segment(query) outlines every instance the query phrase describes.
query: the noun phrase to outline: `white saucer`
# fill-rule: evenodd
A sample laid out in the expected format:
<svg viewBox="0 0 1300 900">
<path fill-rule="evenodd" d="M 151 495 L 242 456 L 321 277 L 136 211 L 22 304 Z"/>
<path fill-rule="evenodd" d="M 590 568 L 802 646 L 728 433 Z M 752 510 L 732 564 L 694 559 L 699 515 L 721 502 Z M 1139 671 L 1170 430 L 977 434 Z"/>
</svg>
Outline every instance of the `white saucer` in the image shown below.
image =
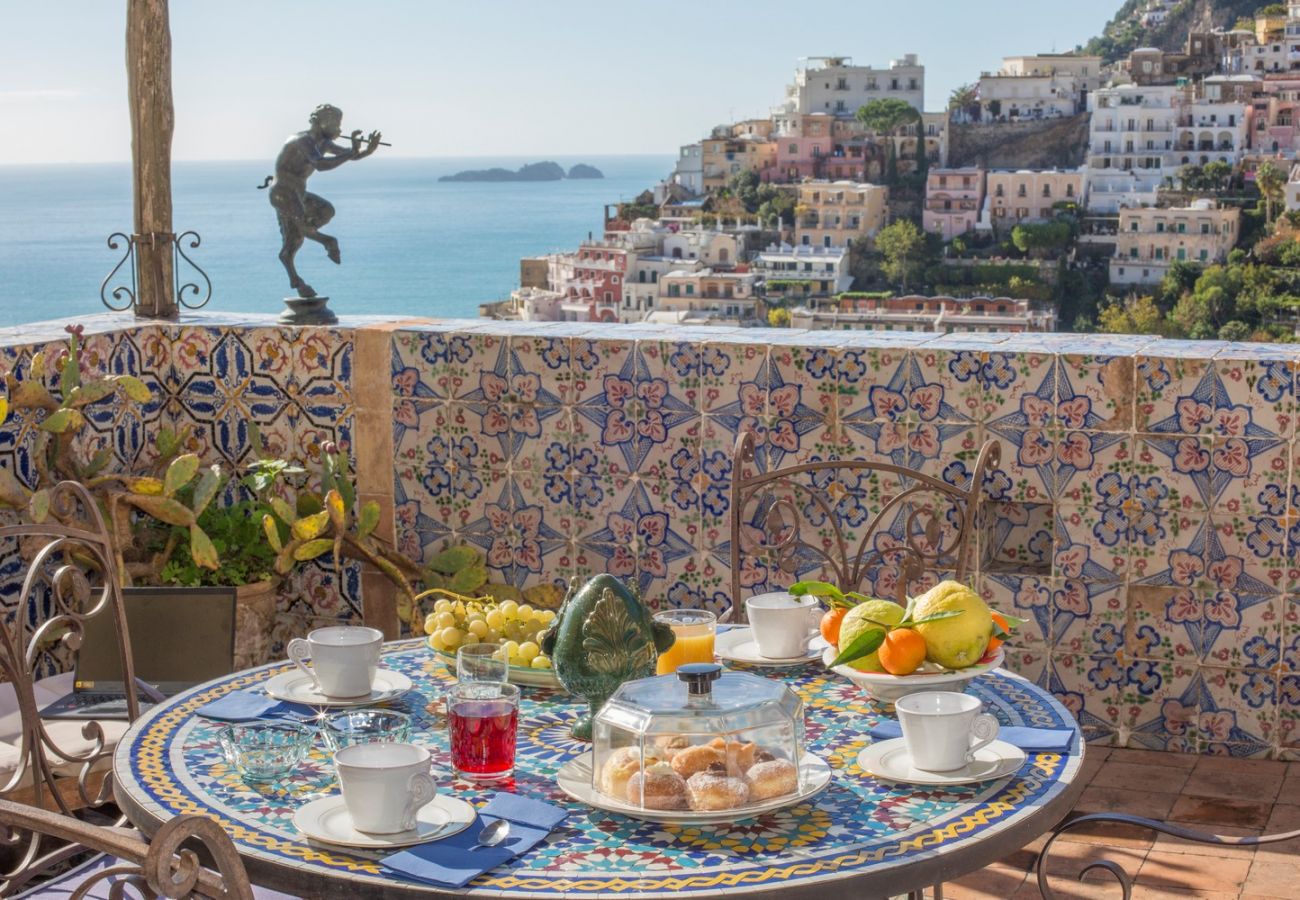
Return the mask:
<svg viewBox="0 0 1300 900">
<path fill-rule="evenodd" d="M 806 652 L 798 657 L 783 659 L 768 658 L 760 654 L 750 626 L 738 626 L 717 634 L 715 638 L 715 655 L 721 660 L 755 666 L 782 667 L 805 664 L 819 660 L 823 652 L 829 645 L 820 635 L 814 637 L 810 643 Z"/>
<path fill-rule="evenodd" d="M 276 699 L 318 707 L 352 707 L 379 703 L 399 697 L 412 689 L 413 684 L 406 675 L 392 670 L 382 669 L 377 670 L 370 694 L 361 697 L 342 699 L 326 697 L 317 691 L 311 677 L 295 669 L 275 676 L 266 682 L 265 687 L 268 694 Z"/>
<path fill-rule="evenodd" d="M 874 743 L 859 754 L 857 762 L 862 769 L 876 778 L 888 781 L 922 785 L 947 786 L 976 783 L 1005 777 L 1017 773 L 1027 760 L 1026 752 L 1006 742 L 996 741 L 975 752 L 975 760 L 963 768 L 946 772 L 935 772 L 919 769 L 913 766 L 903 737 Z"/>
<path fill-rule="evenodd" d="M 304 805 L 295 812 L 293 821 L 296 828 L 310 840 L 332 845 L 368 849 L 391 849 L 415 845 L 449 837 L 467 828 L 475 820 L 476 812 L 468 802 L 440 794 L 419 810 L 416 829 L 386 835 L 370 834 L 355 830 L 341 794 L 318 799 Z"/>
<path fill-rule="evenodd" d="M 598 809 L 660 824 L 726 824 L 797 804 L 819 793 L 830 783 L 832 772 L 828 763 L 811 753 L 802 753 L 800 768 L 800 788 L 797 792 L 735 809 L 715 811 L 676 811 L 647 809 L 620 802 L 594 789 L 592 777 L 592 752 L 587 752 L 565 764 L 556 775 L 556 784 L 571 798 Z"/>
</svg>

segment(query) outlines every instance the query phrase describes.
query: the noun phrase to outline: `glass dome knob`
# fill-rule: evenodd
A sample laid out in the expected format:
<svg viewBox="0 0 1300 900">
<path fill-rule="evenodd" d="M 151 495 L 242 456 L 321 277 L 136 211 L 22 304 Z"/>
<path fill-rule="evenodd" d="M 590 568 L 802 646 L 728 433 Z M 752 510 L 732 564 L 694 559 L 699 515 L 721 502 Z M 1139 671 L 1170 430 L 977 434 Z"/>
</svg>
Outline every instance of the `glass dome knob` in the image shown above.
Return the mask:
<svg viewBox="0 0 1300 900">
<path fill-rule="evenodd" d="M 688 695 L 708 695 L 712 693 L 711 683 L 722 675 L 722 665 L 715 663 L 692 663 L 679 666 L 677 672 L 679 679 L 688 685 Z"/>
</svg>

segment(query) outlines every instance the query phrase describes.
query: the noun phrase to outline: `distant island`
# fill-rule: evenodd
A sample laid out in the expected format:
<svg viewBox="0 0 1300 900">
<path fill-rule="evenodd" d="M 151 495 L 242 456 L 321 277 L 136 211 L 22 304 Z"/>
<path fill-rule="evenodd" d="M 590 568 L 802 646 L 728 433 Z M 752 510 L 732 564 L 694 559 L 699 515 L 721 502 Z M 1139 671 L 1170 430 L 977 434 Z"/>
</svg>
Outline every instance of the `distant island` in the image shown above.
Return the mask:
<svg viewBox="0 0 1300 900">
<path fill-rule="evenodd" d="M 480 170 L 469 170 L 438 178 L 442 182 L 521 182 L 556 181 L 566 178 L 566 173 L 560 165 L 550 160 L 537 163 L 527 164 L 514 171 L 499 167 Z M 603 173 L 595 167 L 583 164 L 577 164 L 570 168 L 567 177 L 571 179 L 603 179 Z"/>
</svg>

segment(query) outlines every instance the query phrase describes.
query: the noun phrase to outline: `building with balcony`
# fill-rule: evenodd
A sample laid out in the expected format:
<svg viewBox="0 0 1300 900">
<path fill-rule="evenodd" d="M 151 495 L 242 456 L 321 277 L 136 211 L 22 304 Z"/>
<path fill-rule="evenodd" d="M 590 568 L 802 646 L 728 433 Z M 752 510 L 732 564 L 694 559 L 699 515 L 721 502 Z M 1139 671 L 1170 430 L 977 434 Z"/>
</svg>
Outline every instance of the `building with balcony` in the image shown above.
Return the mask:
<svg viewBox="0 0 1300 900">
<path fill-rule="evenodd" d="M 1126 85 L 1102 87 L 1090 95 L 1091 118 L 1085 173 L 1086 203 L 1088 211 L 1113 214 L 1122 207 L 1155 204 L 1157 189 L 1177 170 L 1179 155 L 1175 149 L 1177 128 L 1191 105 L 1191 88 L 1185 85 Z"/>
<path fill-rule="evenodd" d="M 983 118 L 1048 118 L 1073 115 L 1087 109 L 1087 95 L 1101 85 L 1102 57 L 1065 54 L 1044 54 L 1040 55 L 1006 57 L 1000 70 L 994 73 L 984 73 L 979 82 L 979 96 Z"/>
<path fill-rule="evenodd" d="M 764 277 L 768 291 L 785 292 L 785 283 L 800 282 L 798 293 L 805 296 L 827 296 L 848 290 L 853 280 L 848 270 L 848 250 L 842 247 L 794 246 L 785 244 L 770 246 L 754 255 L 750 263 L 750 269 Z"/>
<path fill-rule="evenodd" d="M 773 167 L 777 161 L 777 143 L 754 136 L 743 137 L 712 138 L 702 141 L 702 186 L 707 191 L 725 187 L 732 177 L 743 171 L 750 170 L 761 173 Z"/>
<path fill-rule="evenodd" d="M 1055 330 L 1056 314 L 1054 310 L 1034 308 L 1029 300 L 1004 297 L 957 298 L 946 296 L 907 295 L 902 297 L 864 298 L 843 297 L 813 306 L 800 306 L 791 310 L 791 327 L 813 330 L 865 330 L 919 332 L 1050 332 Z"/>
<path fill-rule="evenodd" d="M 945 241 L 974 229 L 978 223 L 984 198 L 985 172 L 982 168 L 960 168 L 956 169 L 933 169 L 928 172 L 922 222 L 925 231 L 941 235 Z"/>
<path fill-rule="evenodd" d="M 1293 75 L 1268 76 L 1263 79 L 1257 92 L 1250 102 L 1252 106 L 1249 145 L 1253 155 L 1268 156 L 1286 159 L 1295 159 L 1300 148 L 1300 73 Z"/>
<path fill-rule="evenodd" d="M 887 67 L 854 66 L 850 57 L 809 57 L 796 71 L 794 80 L 787 88 L 785 101 L 780 112 L 799 114 L 822 113 L 844 118 L 852 118 L 859 107 L 874 99 L 887 98 L 899 99 L 921 111 L 924 107 L 925 70 L 914 53 L 891 61 Z"/>
<path fill-rule="evenodd" d="M 1239 238 L 1241 210 L 1236 208 L 1218 208 L 1212 199 L 1195 200 L 1189 207 L 1124 209 L 1120 211 L 1115 253 L 1109 264 L 1111 284 L 1150 284 L 1160 282 L 1173 261 L 1197 263 L 1203 265 L 1223 262 Z"/>
<path fill-rule="evenodd" d="M 881 185 L 843 181 L 817 181 L 800 184 L 797 189 L 795 232 L 796 243 L 806 246 L 847 247 L 855 240 L 872 238 L 886 223 L 889 189 Z"/>
<path fill-rule="evenodd" d="M 671 271 L 659 279 L 659 291 L 655 310 L 646 315 L 645 321 L 666 324 L 757 324 L 761 321 L 762 303 L 757 291 L 758 276 L 753 273 L 719 272 L 706 268 L 691 271 L 684 269 Z"/>
<path fill-rule="evenodd" d="M 703 145 L 701 141 L 685 145 L 680 148 L 678 160 L 669 180 L 685 189 L 690 195 L 698 195 L 704 193 L 703 166 Z M 658 202 L 662 203 L 664 199 L 656 198 Z"/>
<path fill-rule="evenodd" d="M 1178 122 L 1175 133 L 1175 152 L 1178 166 L 1192 164 L 1203 165 L 1212 161 L 1220 161 L 1236 166 L 1246 150 L 1250 135 L 1249 118 L 1253 107 L 1243 102 L 1218 102 L 1199 98 L 1187 105 Z"/>
<path fill-rule="evenodd" d="M 1043 222 L 1054 218 L 1056 203 L 1081 203 L 1083 195 L 1083 173 L 1081 169 L 1071 170 L 1047 170 L 988 170 L 986 177 L 986 190 L 977 226 L 981 230 L 1005 231 L 1022 222 Z"/>
</svg>

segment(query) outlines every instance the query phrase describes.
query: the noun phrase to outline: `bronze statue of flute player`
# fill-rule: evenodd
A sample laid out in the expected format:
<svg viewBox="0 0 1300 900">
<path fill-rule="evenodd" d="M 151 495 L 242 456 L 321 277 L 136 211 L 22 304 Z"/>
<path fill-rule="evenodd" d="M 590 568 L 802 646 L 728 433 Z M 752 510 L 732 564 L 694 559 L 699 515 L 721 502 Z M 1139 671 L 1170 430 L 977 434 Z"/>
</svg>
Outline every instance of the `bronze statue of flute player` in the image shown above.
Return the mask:
<svg viewBox="0 0 1300 900">
<path fill-rule="evenodd" d="M 314 172 L 334 169 L 351 160 L 360 160 L 372 154 L 382 145 L 380 132 L 374 130 L 364 139 L 359 129 L 350 134 L 350 146 L 342 146 L 334 142 L 341 134 L 342 111 L 330 104 L 321 104 L 310 114 L 310 128 L 293 136 L 285 143 L 276 159 L 274 176 L 269 176 L 259 188 L 269 188 L 269 199 L 277 214 L 282 240 L 279 257 L 289 277 L 291 287 L 302 300 L 316 300 L 310 304 L 289 302 L 291 309 L 281 320 L 315 324 L 337 320 L 325 307 L 326 298 L 317 298 L 317 292 L 298 275 L 294 258 L 306 239 L 324 245 L 328 259 L 337 264 L 341 261 L 338 240 L 319 230 L 334 217 L 334 207 L 323 198 L 307 190 L 307 180 Z"/>
</svg>

